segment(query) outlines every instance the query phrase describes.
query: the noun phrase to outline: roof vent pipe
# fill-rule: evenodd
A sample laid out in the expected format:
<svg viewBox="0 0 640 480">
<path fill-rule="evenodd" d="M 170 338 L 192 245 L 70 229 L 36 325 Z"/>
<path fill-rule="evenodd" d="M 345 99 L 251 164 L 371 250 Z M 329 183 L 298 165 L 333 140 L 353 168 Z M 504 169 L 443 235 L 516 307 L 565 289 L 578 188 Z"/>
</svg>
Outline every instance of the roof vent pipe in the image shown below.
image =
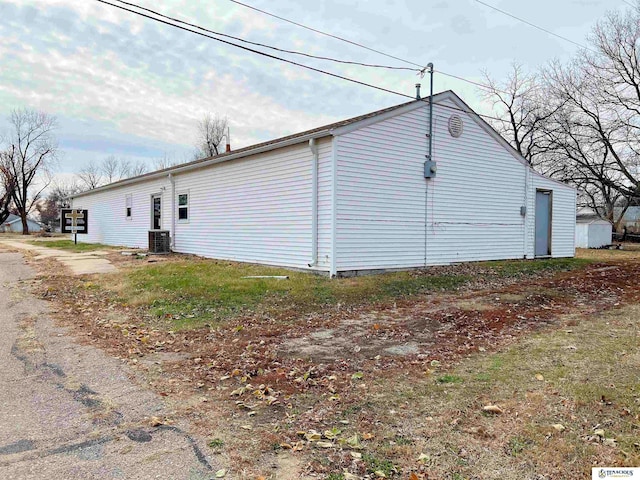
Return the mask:
<svg viewBox="0 0 640 480">
<path fill-rule="evenodd" d="M 421 85 L 420 83 L 416 83 L 416 100 L 420 100 L 421 98 L 420 91 Z"/>
<path fill-rule="evenodd" d="M 227 127 L 227 131 L 226 138 L 227 139 L 226 146 L 226 153 L 231 152 L 230 132 L 230 128 L 228 127 Z"/>
</svg>

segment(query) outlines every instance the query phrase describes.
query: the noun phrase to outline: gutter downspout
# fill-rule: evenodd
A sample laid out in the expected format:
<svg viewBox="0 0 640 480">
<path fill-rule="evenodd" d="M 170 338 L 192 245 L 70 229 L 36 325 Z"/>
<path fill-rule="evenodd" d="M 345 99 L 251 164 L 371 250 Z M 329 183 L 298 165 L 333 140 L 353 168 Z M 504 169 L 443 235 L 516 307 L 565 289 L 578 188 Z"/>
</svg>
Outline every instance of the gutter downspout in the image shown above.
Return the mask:
<svg viewBox="0 0 640 480">
<path fill-rule="evenodd" d="M 310 267 L 316 266 L 318 262 L 318 169 L 319 159 L 318 146 L 315 138 L 311 138 L 309 141 L 309 145 L 312 155 L 312 249 L 311 262 L 307 265 Z"/>
<path fill-rule="evenodd" d="M 175 179 L 172 173 L 168 173 L 168 178 L 171 184 L 171 229 L 170 234 L 171 250 L 175 249 L 175 234 L 176 230 L 175 213 Z"/>
<path fill-rule="evenodd" d="M 428 153 L 427 158 L 428 163 L 433 161 L 433 94 L 434 66 L 431 62 L 426 65 L 430 76 L 429 109 Z M 424 247 L 424 267 L 426 268 L 428 264 L 428 195 L 429 191 L 428 186 L 428 179 L 425 179 L 425 214 Z M 419 88 L 418 90 L 418 97 L 419 95 Z"/>
<path fill-rule="evenodd" d="M 525 167 L 525 178 L 524 201 L 524 206 L 523 225 L 524 237 L 523 241 L 524 247 L 524 259 L 529 258 L 528 247 L 528 217 L 529 219 L 528 210 L 528 202 L 529 180 L 530 167 L 527 162 L 527 164 Z"/>
</svg>

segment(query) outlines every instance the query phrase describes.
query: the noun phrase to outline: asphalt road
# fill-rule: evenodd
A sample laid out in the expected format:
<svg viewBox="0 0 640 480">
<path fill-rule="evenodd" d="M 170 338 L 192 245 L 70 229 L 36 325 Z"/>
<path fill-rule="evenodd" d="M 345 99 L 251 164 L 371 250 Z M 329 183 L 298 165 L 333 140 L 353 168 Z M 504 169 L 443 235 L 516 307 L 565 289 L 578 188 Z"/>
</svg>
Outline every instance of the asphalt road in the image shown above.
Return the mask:
<svg viewBox="0 0 640 480">
<path fill-rule="evenodd" d="M 126 365 L 95 348 L 78 344 L 62 329 L 55 327 L 47 315 L 50 305 L 29 293 L 29 284 L 35 274 L 24 264 L 21 254 L 0 252 L 0 479 L 45 479 L 49 480 L 98 479 L 211 479 L 219 467 L 212 464 L 201 441 L 187 434 L 188 426 L 181 423 L 151 427 L 148 418 L 155 416 L 162 418 L 168 413 L 162 398 L 145 389 Z"/>
</svg>

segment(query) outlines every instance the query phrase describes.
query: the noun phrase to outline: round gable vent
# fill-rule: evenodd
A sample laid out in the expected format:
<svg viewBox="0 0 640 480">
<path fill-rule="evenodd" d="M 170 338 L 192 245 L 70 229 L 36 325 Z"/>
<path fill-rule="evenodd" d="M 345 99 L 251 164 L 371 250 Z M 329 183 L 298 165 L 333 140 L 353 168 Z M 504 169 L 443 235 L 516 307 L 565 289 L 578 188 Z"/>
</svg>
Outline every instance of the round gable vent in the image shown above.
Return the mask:
<svg viewBox="0 0 640 480">
<path fill-rule="evenodd" d="M 456 115 L 452 115 L 449 119 L 448 124 L 448 130 L 452 137 L 457 138 L 461 136 L 463 132 L 463 122 L 460 116 Z"/>
</svg>

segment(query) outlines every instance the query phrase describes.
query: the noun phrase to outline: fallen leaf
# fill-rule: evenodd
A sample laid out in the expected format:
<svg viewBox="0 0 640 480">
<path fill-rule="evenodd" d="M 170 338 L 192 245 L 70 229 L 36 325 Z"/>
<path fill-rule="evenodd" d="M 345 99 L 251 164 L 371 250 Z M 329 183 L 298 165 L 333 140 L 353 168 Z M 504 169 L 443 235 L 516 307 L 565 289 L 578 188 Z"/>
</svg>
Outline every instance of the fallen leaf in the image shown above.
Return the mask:
<svg viewBox="0 0 640 480">
<path fill-rule="evenodd" d="M 215 477 L 217 478 L 221 478 L 225 477 L 226 473 L 226 469 L 220 469 L 215 473 Z"/>
<path fill-rule="evenodd" d="M 152 417 L 151 417 L 149 422 L 152 427 L 163 425 L 164 422 L 158 417 L 154 416 Z"/>
<path fill-rule="evenodd" d="M 322 448 L 330 448 L 334 446 L 334 444 L 330 442 L 318 441 L 315 445 Z"/>
<path fill-rule="evenodd" d="M 362 454 L 358 452 L 352 451 L 351 450 L 350 454 L 353 458 L 358 460 L 362 458 Z"/>
<path fill-rule="evenodd" d="M 424 453 L 421 453 L 418 458 L 418 461 L 425 463 L 430 461 L 430 456 Z"/>
<path fill-rule="evenodd" d="M 355 372 L 351 377 L 352 380 L 359 380 L 363 378 L 363 373 L 361 372 Z"/>
<path fill-rule="evenodd" d="M 612 438 L 606 438 L 604 439 L 603 440 L 603 445 L 611 447 L 615 447 L 617 444 L 617 443 L 616 439 Z"/>
<path fill-rule="evenodd" d="M 419 477 L 413 472 L 412 472 L 409 477 L 409 480 L 419 480 Z"/>
<path fill-rule="evenodd" d="M 595 431 L 594 429 L 594 434 L 600 437 L 604 437 L 605 433 L 606 432 L 602 429 L 596 429 Z"/>
<path fill-rule="evenodd" d="M 503 412 L 503 410 L 499 407 L 496 405 L 487 405 L 483 407 L 483 411 L 488 413 L 497 414 L 502 414 Z"/>
<path fill-rule="evenodd" d="M 380 470 L 377 470 L 373 473 L 380 478 L 386 478 L 386 474 Z"/>
<path fill-rule="evenodd" d="M 564 431 L 567 428 L 563 425 L 558 423 L 559 424 L 553 424 L 552 427 L 556 430 L 560 432 Z"/>
<path fill-rule="evenodd" d="M 535 375 L 535 377 L 538 381 L 542 381 L 544 380 L 544 376 L 543 375 L 538 373 L 538 374 Z"/>
<path fill-rule="evenodd" d="M 309 432 L 305 433 L 304 437 L 305 435 L 306 440 L 311 441 L 311 442 L 320 440 L 323 436 L 318 432 L 314 430 L 310 430 Z"/>
</svg>

